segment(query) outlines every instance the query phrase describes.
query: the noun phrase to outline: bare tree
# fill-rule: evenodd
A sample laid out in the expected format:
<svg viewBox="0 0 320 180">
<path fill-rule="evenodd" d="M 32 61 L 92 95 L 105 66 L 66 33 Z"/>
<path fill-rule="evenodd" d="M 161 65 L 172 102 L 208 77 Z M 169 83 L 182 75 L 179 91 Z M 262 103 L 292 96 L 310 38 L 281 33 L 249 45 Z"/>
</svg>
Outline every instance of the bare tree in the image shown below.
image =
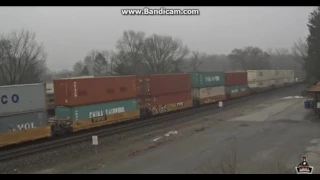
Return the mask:
<svg viewBox="0 0 320 180">
<path fill-rule="evenodd" d="M 204 53 L 199 53 L 198 51 L 194 51 L 193 50 L 192 55 L 190 59 L 191 60 L 190 65 L 193 71 L 193 72 L 197 72 L 200 65 L 203 64 L 204 60 L 204 59 L 206 56 L 206 54 Z"/>
<path fill-rule="evenodd" d="M 113 58 L 114 62 L 113 63 L 113 70 L 115 73 L 122 74 L 137 74 L 145 69 L 143 68 L 142 55 L 142 51 L 144 42 L 145 34 L 146 33 L 140 32 L 136 32 L 132 30 L 128 30 L 130 31 L 125 31 L 122 38 L 118 41 L 116 47 L 118 52 L 117 53 Z"/>
<path fill-rule="evenodd" d="M 94 61 L 96 57 L 100 52 L 97 50 L 91 50 L 87 55 L 84 60 L 84 64 L 87 68 L 89 72 L 90 75 L 93 75 L 94 73 L 94 66 L 95 62 Z"/>
<path fill-rule="evenodd" d="M 124 51 L 120 51 L 114 55 L 112 59 L 112 72 L 113 72 L 120 75 L 130 75 L 137 74 L 137 72 L 133 67 L 132 69 L 133 65 L 134 67 L 133 62 L 127 55 Z"/>
<path fill-rule="evenodd" d="M 72 71 L 68 69 L 65 69 L 61 70 L 57 72 L 52 73 L 53 79 L 66 78 L 72 77 L 73 71 Z"/>
<path fill-rule="evenodd" d="M 89 71 L 87 66 L 84 66 L 81 72 L 81 76 L 86 76 L 90 75 Z"/>
<path fill-rule="evenodd" d="M 228 55 L 234 70 L 240 68 L 243 70 L 254 69 L 270 69 L 270 60 L 269 62 L 270 55 L 266 52 L 257 47 L 255 47 L 250 46 L 242 49 L 235 49 Z"/>
<path fill-rule="evenodd" d="M 304 63 L 304 60 L 307 58 L 308 54 L 308 45 L 306 41 L 307 40 L 305 40 L 301 38 L 299 38 L 294 44 L 291 50 L 292 50 L 293 56 L 294 56 L 294 60 L 300 64 L 301 65 L 305 64 Z"/>
<path fill-rule="evenodd" d="M 0 40 L 0 73 L 2 77 L 3 84 L 9 85 L 26 83 L 30 83 L 39 82 L 41 79 L 41 77 L 46 69 L 45 60 L 46 62 L 46 54 L 44 48 L 42 44 L 38 44 L 35 39 L 36 33 L 23 29 L 19 31 L 14 30 L 7 35 L 1 35 Z"/>
<path fill-rule="evenodd" d="M 99 53 L 95 56 L 94 63 L 94 75 L 97 76 L 105 75 L 107 71 L 107 62 L 105 57 L 100 53 Z"/>
<path fill-rule="evenodd" d="M 147 65 L 148 66 L 151 73 L 167 73 L 175 71 L 179 71 L 179 69 L 182 63 L 188 54 L 189 52 L 188 48 L 182 44 L 181 40 L 175 39 L 169 36 L 166 36 L 152 35 L 145 40 L 144 44 L 143 53 L 143 57 L 144 61 Z"/>
<path fill-rule="evenodd" d="M 80 75 L 83 68 L 84 68 L 84 64 L 81 60 L 77 62 L 76 62 L 73 67 L 73 75 L 78 76 Z"/>
<path fill-rule="evenodd" d="M 283 57 L 289 55 L 289 50 L 285 48 L 279 48 L 275 50 L 275 54 L 281 57 Z"/>
</svg>

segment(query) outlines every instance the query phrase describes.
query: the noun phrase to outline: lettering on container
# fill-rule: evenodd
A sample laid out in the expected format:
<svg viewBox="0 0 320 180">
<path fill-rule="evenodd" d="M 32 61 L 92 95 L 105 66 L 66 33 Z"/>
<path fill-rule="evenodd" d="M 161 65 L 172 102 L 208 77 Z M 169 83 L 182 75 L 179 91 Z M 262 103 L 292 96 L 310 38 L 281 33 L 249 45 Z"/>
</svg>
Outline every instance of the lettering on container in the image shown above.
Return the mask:
<svg viewBox="0 0 320 180">
<path fill-rule="evenodd" d="M 18 103 L 19 101 L 19 96 L 16 94 L 14 94 L 10 96 L 6 95 L 4 95 L 0 96 L 1 105 L 2 104 L 7 104 L 11 102 L 14 103 Z"/>
<path fill-rule="evenodd" d="M 170 111 L 170 108 L 166 105 L 160 105 L 156 106 L 151 108 L 153 109 L 151 109 L 153 114 L 158 114 L 165 113 Z"/>
<path fill-rule="evenodd" d="M 231 90 L 231 93 L 237 93 L 238 91 L 238 89 L 235 89 Z"/>
<path fill-rule="evenodd" d="M 107 115 L 115 114 L 117 113 L 121 113 L 125 112 L 125 108 L 123 107 L 118 107 L 116 108 L 109 109 L 103 110 L 99 110 L 91 112 L 89 112 L 89 116 L 91 119 L 92 123 L 104 121 L 108 120 L 107 119 Z"/>
<path fill-rule="evenodd" d="M 241 88 L 240 91 L 246 91 L 246 88 Z"/>
<path fill-rule="evenodd" d="M 206 82 L 211 82 L 220 81 L 220 77 L 218 76 L 209 76 L 205 77 L 205 79 Z"/>
<path fill-rule="evenodd" d="M 78 115 L 78 110 L 76 110 L 75 113 L 75 120 L 78 120 L 79 116 Z"/>
<path fill-rule="evenodd" d="M 76 82 L 73 82 L 74 88 L 74 97 L 77 97 L 77 86 Z"/>
<path fill-rule="evenodd" d="M 36 128 L 36 127 L 33 122 L 29 123 L 21 124 L 16 125 L 16 126 L 15 130 L 14 128 L 10 128 L 12 132 L 13 131 L 19 130 L 17 131 L 25 130 L 29 129 Z"/>
</svg>

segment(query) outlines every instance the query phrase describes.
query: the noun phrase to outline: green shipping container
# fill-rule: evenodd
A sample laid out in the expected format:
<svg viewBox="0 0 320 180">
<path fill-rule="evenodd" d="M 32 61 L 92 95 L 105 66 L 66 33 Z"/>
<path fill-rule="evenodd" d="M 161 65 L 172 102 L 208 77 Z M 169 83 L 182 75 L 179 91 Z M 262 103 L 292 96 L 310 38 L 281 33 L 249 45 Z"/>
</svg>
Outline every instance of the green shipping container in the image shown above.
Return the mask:
<svg viewBox="0 0 320 180">
<path fill-rule="evenodd" d="M 226 86 L 225 91 L 226 89 L 226 93 L 233 93 L 242 92 L 248 90 L 248 85 L 236 85 L 234 86 Z"/>
<path fill-rule="evenodd" d="M 224 86 L 225 80 L 225 73 L 223 72 L 217 71 L 213 71 L 211 72 L 204 72 L 192 73 L 190 74 L 191 78 L 191 84 L 192 88 L 196 88 L 211 87 L 220 86 Z"/>
<path fill-rule="evenodd" d="M 137 99 L 129 99 L 127 100 L 117 101 L 88 105 L 72 107 L 69 107 L 59 106 L 55 108 L 55 114 L 58 119 L 67 119 L 68 117 L 72 120 L 80 120 L 107 115 L 110 114 L 126 112 L 131 111 L 138 109 L 138 106 Z"/>
</svg>

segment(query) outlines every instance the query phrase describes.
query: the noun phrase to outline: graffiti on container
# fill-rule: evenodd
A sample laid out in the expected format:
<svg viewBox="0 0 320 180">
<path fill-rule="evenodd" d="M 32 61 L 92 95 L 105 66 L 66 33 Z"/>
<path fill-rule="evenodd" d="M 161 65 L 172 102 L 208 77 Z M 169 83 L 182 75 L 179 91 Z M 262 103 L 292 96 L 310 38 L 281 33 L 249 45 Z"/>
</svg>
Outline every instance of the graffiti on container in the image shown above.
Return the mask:
<svg viewBox="0 0 320 180">
<path fill-rule="evenodd" d="M 208 87 L 210 88 L 204 88 L 202 89 L 202 93 L 208 96 L 212 95 L 211 94 L 211 92 L 212 88 Z"/>
<path fill-rule="evenodd" d="M 121 113 L 125 112 L 125 108 L 123 107 L 118 107 L 116 108 L 109 109 L 103 110 L 101 110 L 89 112 L 89 117 L 90 117 L 92 122 L 94 123 L 97 122 L 106 121 L 107 119 L 107 115 L 115 114 L 117 113 Z"/>
<path fill-rule="evenodd" d="M 21 124 L 16 125 L 16 128 L 11 128 L 10 126 L 11 131 L 14 131 L 19 130 L 17 131 L 25 130 L 29 129 L 36 128 L 36 127 L 32 121 L 31 123 L 27 123 Z"/>
<path fill-rule="evenodd" d="M 211 98 L 207 99 L 204 101 L 205 104 L 210 103 L 212 103 L 216 101 L 213 99 L 209 99 Z"/>
<path fill-rule="evenodd" d="M 12 102 L 13 103 L 17 103 L 19 100 L 19 96 L 16 94 L 14 94 L 10 96 L 4 95 L 2 95 L 0 99 L 2 104 L 6 104 Z"/>
<path fill-rule="evenodd" d="M 183 106 L 184 104 L 184 102 L 179 102 L 175 105 L 178 107 L 179 106 Z"/>
<path fill-rule="evenodd" d="M 158 114 L 165 113 L 170 111 L 170 108 L 166 105 L 160 105 L 156 106 L 151 108 L 153 109 L 151 109 L 153 114 Z"/>
<path fill-rule="evenodd" d="M 208 76 L 206 77 L 205 78 L 206 83 L 207 82 L 212 82 L 221 80 L 220 79 L 220 77 L 218 76 Z"/>
<path fill-rule="evenodd" d="M 102 121 L 106 121 L 107 119 L 107 115 L 105 115 L 103 116 L 95 117 L 91 118 L 92 123 L 101 122 Z"/>
</svg>

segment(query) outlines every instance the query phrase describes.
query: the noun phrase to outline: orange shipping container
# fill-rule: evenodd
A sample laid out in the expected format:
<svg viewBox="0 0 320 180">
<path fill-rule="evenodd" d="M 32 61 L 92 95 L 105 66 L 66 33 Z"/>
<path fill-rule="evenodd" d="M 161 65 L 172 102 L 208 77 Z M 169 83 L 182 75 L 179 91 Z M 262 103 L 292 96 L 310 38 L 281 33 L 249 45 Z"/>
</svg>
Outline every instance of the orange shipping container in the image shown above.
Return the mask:
<svg viewBox="0 0 320 180">
<path fill-rule="evenodd" d="M 247 77 L 247 72 L 245 71 L 240 71 L 236 72 L 226 72 L 225 75 L 225 84 L 226 86 L 241 85 L 248 84 Z"/>
<path fill-rule="evenodd" d="M 126 99 L 133 98 L 137 97 L 136 80 L 136 76 L 119 76 L 115 77 L 101 77 L 95 78 L 73 79 L 60 79 L 54 80 L 54 88 L 55 106 L 76 106 L 92 104 L 104 102 L 114 101 Z"/>
<path fill-rule="evenodd" d="M 190 91 L 191 90 L 190 85 L 190 75 L 188 74 L 167 74 L 165 75 L 159 75 L 139 76 L 138 79 L 139 95 L 142 96 L 146 96 L 150 95 L 153 96 L 165 94 L 169 94 L 181 92 Z"/>
</svg>

